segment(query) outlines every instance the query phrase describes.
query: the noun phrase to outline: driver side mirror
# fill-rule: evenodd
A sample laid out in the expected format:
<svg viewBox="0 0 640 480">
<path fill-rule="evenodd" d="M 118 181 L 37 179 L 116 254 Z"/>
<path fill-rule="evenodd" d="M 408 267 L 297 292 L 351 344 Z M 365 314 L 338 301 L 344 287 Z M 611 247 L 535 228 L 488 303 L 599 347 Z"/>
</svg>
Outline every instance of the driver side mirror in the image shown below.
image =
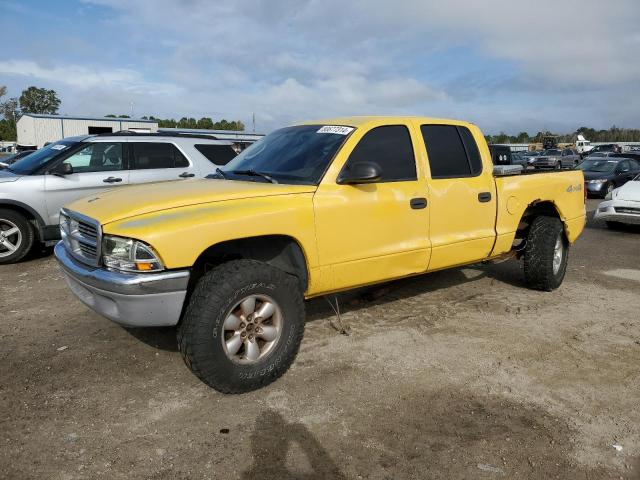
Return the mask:
<svg viewBox="0 0 640 480">
<path fill-rule="evenodd" d="M 51 174 L 59 176 L 64 176 L 73 174 L 73 169 L 72 165 L 68 163 L 62 162 L 53 168 L 50 172 Z"/>
<path fill-rule="evenodd" d="M 378 164 L 371 162 L 354 162 L 349 168 L 342 171 L 338 177 L 337 182 L 339 184 L 362 184 L 378 182 L 381 178 L 381 170 Z"/>
</svg>

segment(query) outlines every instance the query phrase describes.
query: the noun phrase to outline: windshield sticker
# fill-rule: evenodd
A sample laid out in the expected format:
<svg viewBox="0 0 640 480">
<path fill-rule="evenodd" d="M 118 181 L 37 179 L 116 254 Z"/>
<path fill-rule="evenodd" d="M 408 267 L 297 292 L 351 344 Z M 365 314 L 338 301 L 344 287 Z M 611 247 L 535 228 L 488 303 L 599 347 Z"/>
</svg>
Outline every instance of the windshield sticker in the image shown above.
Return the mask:
<svg viewBox="0 0 640 480">
<path fill-rule="evenodd" d="M 319 133 L 326 133 L 343 135 L 347 135 L 353 131 L 354 129 L 353 127 L 339 126 L 323 126 L 316 132 Z"/>
<path fill-rule="evenodd" d="M 67 148 L 67 146 L 59 144 L 60 145 L 55 145 L 51 146 L 51 149 L 56 150 L 63 150 Z"/>
</svg>

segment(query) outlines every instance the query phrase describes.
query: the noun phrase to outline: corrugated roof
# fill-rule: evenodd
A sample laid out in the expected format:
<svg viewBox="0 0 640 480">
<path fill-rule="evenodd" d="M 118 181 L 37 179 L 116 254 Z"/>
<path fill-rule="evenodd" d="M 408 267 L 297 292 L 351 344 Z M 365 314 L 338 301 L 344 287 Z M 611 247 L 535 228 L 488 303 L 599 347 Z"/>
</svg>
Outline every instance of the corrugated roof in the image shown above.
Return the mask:
<svg viewBox="0 0 640 480">
<path fill-rule="evenodd" d="M 99 117 L 75 116 L 59 115 L 43 114 L 39 114 L 25 113 L 22 115 L 34 118 L 61 119 L 66 120 L 81 120 L 104 121 L 126 122 L 147 123 L 158 123 L 157 120 L 130 118 Z"/>
</svg>

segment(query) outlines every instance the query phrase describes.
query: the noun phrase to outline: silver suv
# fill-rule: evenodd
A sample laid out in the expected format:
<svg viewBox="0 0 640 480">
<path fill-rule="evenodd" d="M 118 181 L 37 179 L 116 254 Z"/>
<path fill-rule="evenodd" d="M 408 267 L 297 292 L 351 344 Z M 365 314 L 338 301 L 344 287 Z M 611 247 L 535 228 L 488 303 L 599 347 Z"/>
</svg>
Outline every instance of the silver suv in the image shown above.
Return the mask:
<svg viewBox="0 0 640 480">
<path fill-rule="evenodd" d="M 182 181 L 195 177 L 202 177 L 215 172 L 217 165 L 224 165 L 236 155 L 231 142 L 193 135 L 167 134 L 139 134 L 130 132 L 66 138 L 42 148 L 4 169 L 0 169 L 0 264 L 14 263 L 24 257 L 37 241 L 50 245 L 59 239 L 59 212 L 62 206 L 81 197 L 88 196 L 104 189 L 158 181 Z"/>
</svg>

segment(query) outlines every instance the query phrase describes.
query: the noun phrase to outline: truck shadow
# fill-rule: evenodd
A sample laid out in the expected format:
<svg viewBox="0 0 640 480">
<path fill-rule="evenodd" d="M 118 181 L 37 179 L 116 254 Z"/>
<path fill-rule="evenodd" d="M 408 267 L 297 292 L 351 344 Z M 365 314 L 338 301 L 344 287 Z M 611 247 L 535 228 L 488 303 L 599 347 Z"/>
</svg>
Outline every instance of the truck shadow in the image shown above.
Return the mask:
<svg viewBox="0 0 640 480">
<path fill-rule="evenodd" d="M 310 480 L 331 479 L 342 479 L 346 478 L 320 443 L 302 423 L 288 423 L 281 414 L 274 410 L 268 409 L 258 415 L 255 427 L 250 439 L 252 462 L 247 471 L 242 473 L 241 478 L 246 479 Z M 289 451 L 294 444 L 298 446 L 306 459 L 302 468 L 292 471 L 289 466 L 287 460 L 292 459 L 300 464 L 298 456 L 290 455 Z M 304 471 L 310 466 L 311 471 Z"/>
</svg>

